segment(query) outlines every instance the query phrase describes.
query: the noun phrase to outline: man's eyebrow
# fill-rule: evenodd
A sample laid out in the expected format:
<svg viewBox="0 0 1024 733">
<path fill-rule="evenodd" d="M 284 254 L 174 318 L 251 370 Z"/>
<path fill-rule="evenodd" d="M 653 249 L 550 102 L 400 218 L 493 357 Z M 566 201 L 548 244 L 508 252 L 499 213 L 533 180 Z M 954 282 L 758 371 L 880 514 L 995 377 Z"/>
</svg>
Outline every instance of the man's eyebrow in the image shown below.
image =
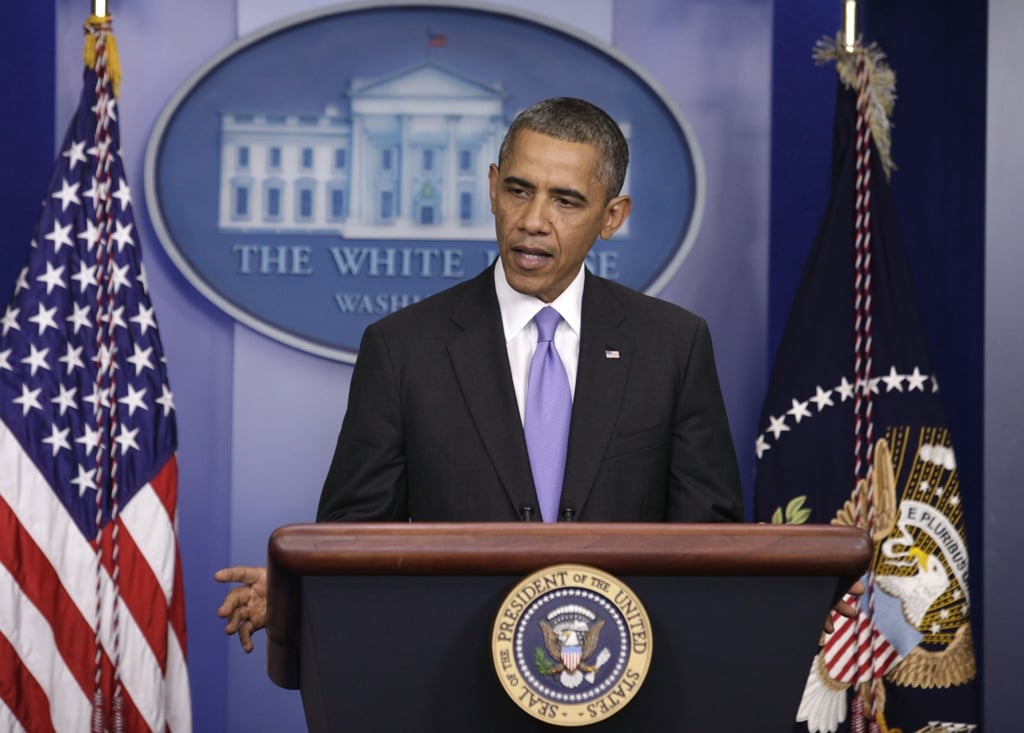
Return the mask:
<svg viewBox="0 0 1024 733">
<path fill-rule="evenodd" d="M 503 180 L 504 185 L 512 185 L 531 190 L 536 189 L 535 185 L 523 179 L 513 176 L 506 176 Z"/>
<path fill-rule="evenodd" d="M 549 190 L 551 195 L 577 200 L 584 204 L 589 203 L 587 197 L 577 190 L 570 188 L 555 187 Z M 535 185 L 523 179 L 513 176 L 506 176 L 503 180 L 505 185 L 511 185 L 533 191 L 537 189 Z"/>
<path fill-rule="evenodd" d="M 589 203 L 585 195 L 575 189 L 567 188 L 556 188 L 558 187 L 550 189 L 550 193 L 557 196 L 574 199 L 579 201 L 584 204 Z"/>
</svg>

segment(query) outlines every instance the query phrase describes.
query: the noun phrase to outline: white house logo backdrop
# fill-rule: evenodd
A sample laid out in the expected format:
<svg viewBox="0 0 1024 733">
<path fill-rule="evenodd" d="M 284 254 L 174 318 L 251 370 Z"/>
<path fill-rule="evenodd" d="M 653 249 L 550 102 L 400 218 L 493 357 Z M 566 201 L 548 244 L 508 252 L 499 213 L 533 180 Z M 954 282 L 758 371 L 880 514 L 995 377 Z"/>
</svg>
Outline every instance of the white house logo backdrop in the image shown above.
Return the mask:
<svg viewBox="0 0 1024 733">
<path fill-rule="evenodd" d="M 194 75 L 168 103 L 151 138 L 146 161 L 147 202 L 158 236 L 175 264 L 204 295 L 234 318 L 267 335 L 312 353 L 352 362 L 363 329 L 374 320 L 478 273 L 497 256 L 486 178 L 511 118 L 530 103 L 549 96 L 581 96 L 603 107 L 617 120 L 631 145 L 631 166 L 625 189 L 643 203 L 613 240 L 597 242 L 586 263 L 592 272 L 655 293 L 680 265 L 696 233 L 703 200 L 703 173 L 699 154 L 685 120 L 645 74 L 612 48 L 567 33 L 521 14 L 474 5 L 442 6 L 358 5 L 303 15 L 236 42 Z"/>
<path fill-rule="evenodd" d="M 507 595 L 497 614 L 492 633 L 492 656 L 499 681 L 511 699 L 528 714 L 547 723 L 563 726 L 583 726 L 597 723 L 620 711 L 638 693 L 649 668 L 653 644 L 649 617 L 636 595 L 618 579 L 596 568 L 578 565 L 557 565 L 539 571 L 524 579 Z"/>
</svg>

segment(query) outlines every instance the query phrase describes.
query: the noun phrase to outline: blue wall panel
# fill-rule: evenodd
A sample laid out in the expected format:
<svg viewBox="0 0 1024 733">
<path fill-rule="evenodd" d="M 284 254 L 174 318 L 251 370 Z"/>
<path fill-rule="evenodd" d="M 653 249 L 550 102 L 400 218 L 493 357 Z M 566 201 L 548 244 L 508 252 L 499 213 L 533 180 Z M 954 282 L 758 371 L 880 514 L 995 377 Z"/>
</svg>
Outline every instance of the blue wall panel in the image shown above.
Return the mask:
<svg viewBox="0 0 1024 733">
<path fill-rule="evenodd" d="M 0 297 L 5 308 L 18 273 L 25 263 L 41 198 L 44 194 L 54 154 L 54 105 L 55 10 L 53 2 L 32 2 L 19 9 L 17 21 L 5 36 L 5 56 L 11 66 L 0 89 L 0 139 L 4 155 L 4 166 L 0 181 L 0 220 L 4 223 L 0 233 Z"/>
</svg>

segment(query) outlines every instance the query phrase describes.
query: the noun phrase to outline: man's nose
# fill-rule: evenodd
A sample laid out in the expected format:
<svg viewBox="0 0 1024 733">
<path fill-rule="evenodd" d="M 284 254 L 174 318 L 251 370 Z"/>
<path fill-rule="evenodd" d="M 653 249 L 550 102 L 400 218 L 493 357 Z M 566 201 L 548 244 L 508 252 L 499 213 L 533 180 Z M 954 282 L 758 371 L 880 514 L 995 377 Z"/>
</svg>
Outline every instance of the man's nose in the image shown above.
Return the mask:
<svg viewBox="0 0 1024 733">
<path fill-rule="evenodd" d="M 522 213 L 522 217 L 520 221 L 520 227 L 529 234 L 540 234 L 547 233 L 550 229 L 550 204 L 545 197 L 536 195 L 532 197 Z"/>
</svg>

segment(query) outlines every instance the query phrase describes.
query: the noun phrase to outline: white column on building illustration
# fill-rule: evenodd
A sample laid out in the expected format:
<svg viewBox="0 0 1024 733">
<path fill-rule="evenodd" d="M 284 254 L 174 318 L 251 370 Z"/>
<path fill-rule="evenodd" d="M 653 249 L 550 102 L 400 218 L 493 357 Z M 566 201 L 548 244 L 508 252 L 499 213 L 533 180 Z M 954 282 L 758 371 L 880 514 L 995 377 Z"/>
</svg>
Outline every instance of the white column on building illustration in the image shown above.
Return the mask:
<svg viewBox="0 0 1024 733">
<path fill-rule="evenodd" d="M 234 172 L 232 153 L 236 136 L 232 133 L 226 133 L 223 137 L 220 153 L 220 183 L 219 198 L 220 228 L 231 226 L 233 213 L 233 193 L 232 180 Z M 222 118 L 222 129 L 227 124 L 223 121 L 228 119 L 225 114 Z"/>
<path fill-rule="evenodd" d="M 456 206 L 458 195 L 457 190 L 459 143 L 457 135 L 458 116 L 452 115 L 446 118 L 446 125 L 447 139 L 444 154 L 443 168 L 442 205 L 441 222 L 444 227 L 457 225 L 458 219 Z"/>
<path fill-rule="evenodd" d="M 370 212 L 367 204 L 368 198 L 366 188 L 369 184 L 365 158 L 368 150 L 365 138 L 365 129 L 361 116 L 354 116 L 351 125 L 352 142 L 349 156 L 350 168 L 349 191 L 349 218 L 354 219 L 355 223 L 364 223 L 370 220 Z"/>
<path fill-rule="evenodd" d="M 282 223 L 290 227 L 296 226 L 299 199 L 297 189 L 298 180 L 301 174 L 302 142 L 296 134 L 289 119 L 285 124 L 284 131 L 290 141 L 291 154 L 287 156 L 284 171 L 284 191 L 282 197 Z"/>
<path fill-rule="evenodd" d="M 404 114 L 398 116 L 399 134 L 399 149 L 396 164 L 398 168 L 398 183 L 399 189 L 396 199 L 399 205 L 398 220 L 404 224 L 409 224 L 415 221 L 413 210 L 412 189 L 412 176 L 414 164 L 413 153 L 409 132 L 411 125 L 410 115 Z"/>
</svg>

